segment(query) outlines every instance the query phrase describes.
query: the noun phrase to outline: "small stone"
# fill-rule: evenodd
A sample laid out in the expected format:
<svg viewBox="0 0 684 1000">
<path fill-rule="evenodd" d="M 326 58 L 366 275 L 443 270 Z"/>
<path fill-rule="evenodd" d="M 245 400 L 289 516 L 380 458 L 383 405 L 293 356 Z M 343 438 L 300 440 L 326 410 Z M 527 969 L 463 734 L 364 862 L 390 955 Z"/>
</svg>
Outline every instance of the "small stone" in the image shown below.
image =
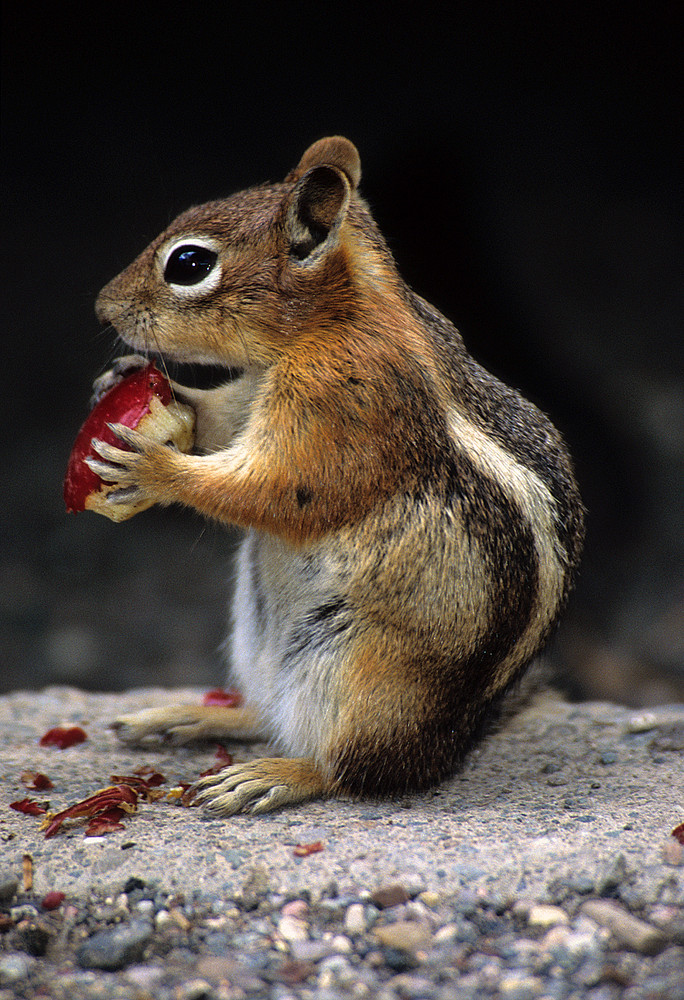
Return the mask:
<svg viewBox="0 0 684 1000">
<path fill-rule="evenodd" d="M 616 889 L 634 873 L 628 866 L 624 854 L 620 853 L 611 859 L 607 866 L 600 876 L 596 880 L 596 892 L 601 895 L 611 894 Z"/>
<path fill-rule="evenodd" d="M 654 713 L 646 711 L 633 716 L 626 726 L 627 733 L 637 733 L 646 732 L 657 728 L 658 722 L 657 718 Z"/>
<path fill-rule="evenodd" d="M 435 987 L 428 978 L 412 973 L 403 972 L 393 977 L 387 985 L 393 991 L 388 996 L 399 997 L 403 1000 L 425 1000 L 425 998 L 435 995 Z"/>
<path fill-rule="evenodd" d="M 78 948 L 76 955 L 78 963 L 84 968 L 117 971 L 142 958 L 145 946 L 152 936 L 152 925 L 146 921 L 135 921 L 128 925 L 121 925 L 95 933 Z"/>
<path fill-rule="evenodd" d="M 23 920 L 36 920 L 39 916 L 38 909 L 30 904 L 21 904 L 10 909 L 10 915 L 13 922 L 17 924 Z"/>
<path fill-rule="evenodd" d="M 10 986 L 20 983 L 28 977 L 36 960 L 22 954 L 17 953 L 4 955 L 0 960 L 0 986 Z"/>
<path fill-rule="evenodd" d="M 419 894 L 417 898 L 426 906 L 433 910 L 438 907 L 441 901 L 439 894 L 432 890 L 425 890 Z"/>
<path fill-rule="evenodd" d="M 154 996 L 158 989 L 159 982 L 164 976 L 164 969 L 160 967 L 143 964 L 130 966 L 125 973 L 125 981 L 135 986 L 138 996 Z M 210 984 L 205 984 L 207 988 Z"/>
<path fill-rule="evenodd" d="M 582 912 L 601 926 L 608 928 L 620 945 L 647 955 L 654 955 L 663 950 L 667 942 L 665 936 L 655 927 L 633 916 L 616 903 L 608 900 L 589 900 L 582 905 Z"/>
<path fill-rule="evenodd" d="M 366 931 L 368 924 L 366 917 L 365 908 L 361 903 L 353 903 L 347 909 L 344 921 L 344 928 L 347 933 L 353 936 L 361 935 Z"/>
<path fill-rule="evenodd" d="M 599 940 L 595 933 L 579 931 L 574 931 L 563 925 L 557 925 L 549 930 L 541 942 L 544 951 L 548 951 L 562 968 L 571 971 L 576 970 L 587 957 L 595 957 L 601 953 Z"/>
<path fill-rule="evenodd" d="M 433 942 L 435 945 L 448 944 L 456 940 L 458 933 L 458 927 L 452 923 L 448 923 L 438 929 L 433 936 Z"/>
<path fill-rule="evenodd" d="M 534 1000 L 543 993 L 543 985 L 542 980 L 536 977 L 525 976 L 524 974 L 511 973 L 503 976 L 500 980 L 498 985 L 499 995 L 502 1000 Z"/>
<path fill-rule="evenodd" d="M 401 885 L 397 884 L 392 885 L 380 888 L 371 894 L 371 902 L 380 909 L 386 909 L 408 902 L 410 897 L 405 888 Z"/>
<path fill-rule="evenodd" d="M 248 994 L 261 993 L 264 987 L 263 981 L 250 967 L 225 955 L 220 956 L 205 955 L 198 957 L 194 972 L 198 977 L 208 981 L 213 984 L 217 984 L 224 980 L 229 980 L 236 990 L 241 990 Z"/>
<path fill-rule="evenodd" d="M 242 893 L 242 906 L 244 910 L 249 911 L 256 909 L 260 901 L 267 895 L 270 884 L 270 876 L 265 866 L 261 864 L 254 866 L 251 870 L 243 884 Z"/>
<path fill-rule="evenodd" d="M 318 940 L 310 940 L 294 940 L 290 942 L 290 950 L 292 957 L 295 961 L 315 963 L 338 952 L 333 946 L 332 941 Z"/>
<path fill-rule="evenodd" d="M 386 947 L 411 952 L 425 946 L 429 941 L 431 936 L 429 928 L 423 924 L 415 921 L 398 921 L 391 924 L 376 926 L 374 932 L 381 944 Z"/>
<path fill-rule="evenodd" d="M 540 904 L 531 907 L 527 918 L 529 926 L 541 930 L 547 930 L 551 927 L 561 924 L 568 925 L 568 917 L 564 910 L 557 906 L 545 905 Z"/>
<path fill-rule="evenodd" d="M 346 935 L 338 934 L 339 935 L 334 935 L 330 943 L 333 951 L 339 954 L 349 954 L 353 952 L 353 945 L 350 939 Z"/>
<path fill-rule="evenodd" d="M 673 837 L 669 837 L 662 845 L 662 854 L 663 862 L 670 866 L 682 866 L 684 863 L 684 846 L 677 840 Z"/>
<path fill-rule="evenodd" d="M 334 955 L 322 961 L 320 966 L 318 978 L 318 990 L 333 990 L 338 987 L 350 986 L 357 978 L 356 971 L 345 957 L 338 955 Z"/>
<path fill-rule="evenodd" d="M 0 873 L 0 904 L 7 906 L 13 899 L 19 887 L 19 878 L 12 872 L 4 871 Z"/>
<path fill-rule="evenodd" d="M 49 926 L 43 921 L 38 919 L 34 920 L 23 920 L 18 923 L 16 927 L 16 931 L 17 937 L 21 943 L 22 950 L 33 956 L 40 957 L 44 955 L 47 949 L 49 941 L 53 934 Z"/>
<path fill-rule="evenodd" d="M 659 725 L 657 728 L 657 734 L 651 741 L 649 745 L 652 750 L 680 751 L 684 750 L 684 722 L 672 722 L 674 723 Z"/>
<path fill-rule="evenodd" d="M 274 977 L 276 981 L 289 986 L 299 984 L 305 982 L 315 971 L 313 963 L 290 960 L 286 960 L 275 970 Z"/>
<path fill-rule="evenodd" d="M 297 899 L 286 903 L 282 908 L 281 912 L 283 916 L 288 916 L 300 919 L 305 919 L 309 911 L 308 903 L 302 899 Z"/>
<path fill-rule="evenodd" d="M 307 922 L 296 917 L 287 915 L 282 917 L 278 922 L 277 928 L 280 935 L 287 942 L 304 941 L 308 939 L 308 926 Z"/>
<path fill-rule="evenodd" d="M 203 979 L 199 978 L 195 978 L 181 984 L 177 989 L 176 995 L 179 1000 L 204 1000 L 211 995 L 212 991 L 210 983 Z"/>
</svg>

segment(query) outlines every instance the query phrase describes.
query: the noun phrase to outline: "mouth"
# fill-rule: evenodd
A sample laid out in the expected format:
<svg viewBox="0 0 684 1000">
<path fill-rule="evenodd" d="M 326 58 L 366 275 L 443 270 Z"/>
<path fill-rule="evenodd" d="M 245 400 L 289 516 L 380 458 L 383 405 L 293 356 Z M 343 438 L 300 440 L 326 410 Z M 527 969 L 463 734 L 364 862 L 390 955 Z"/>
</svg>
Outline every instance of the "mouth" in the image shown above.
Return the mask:
<svg viewBox="0 0 684 1000">
<path fill-rule="evenodd" d="M 179 362 L 159 352 L 149 352 L 149 357 L 168 378 L 187 388 L 207 390 L 215 388 L 237 379 L 244 373 L 242 369 L 226 367 L 218 364 Z"/>
</svg>

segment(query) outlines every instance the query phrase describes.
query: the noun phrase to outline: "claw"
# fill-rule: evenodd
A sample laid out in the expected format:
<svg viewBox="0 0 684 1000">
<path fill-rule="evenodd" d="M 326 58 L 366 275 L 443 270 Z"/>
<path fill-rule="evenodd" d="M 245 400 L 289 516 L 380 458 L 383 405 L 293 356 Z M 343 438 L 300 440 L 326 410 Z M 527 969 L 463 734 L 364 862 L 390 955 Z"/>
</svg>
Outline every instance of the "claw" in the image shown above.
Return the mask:
<svg viewBox="0 0 684 1000">
<path fill-rule="evenodd" d="M 84 459 L 85 464 L 101 479 L 106 482 L 111 482 L 116 481 L 120 474 L 122 468 L 94 458 L 88 457 Z"/>
<path fill-rule="evenodd" d="M 131 455 L 123 450 L 100 439 L 94 438 L 91 441 L 91 446 L 98 455 L 110 463 L 119 467 L 122 465 L 122 460 L 124 455 Z M 92 459 L 88 458 L 84 460 L 89 464 Z"/>
<path fill-rule="evenodd" d="M 143 434 L 121 423 L 107 423 L 108 429 L 131 448 L 137 451 L 142 450 L 147 440 Z"/>
<path fill-rule="evenodd" d="M 136 369 L 142 368 L 149 364 L 149 359 L 140 355 L 126 355 L 116 359 L 110 369 L 96 379 L 93 384 L 93 392 L 90 402 L 91 410 L 99 402 L 106 393 Z"/>
</svg>

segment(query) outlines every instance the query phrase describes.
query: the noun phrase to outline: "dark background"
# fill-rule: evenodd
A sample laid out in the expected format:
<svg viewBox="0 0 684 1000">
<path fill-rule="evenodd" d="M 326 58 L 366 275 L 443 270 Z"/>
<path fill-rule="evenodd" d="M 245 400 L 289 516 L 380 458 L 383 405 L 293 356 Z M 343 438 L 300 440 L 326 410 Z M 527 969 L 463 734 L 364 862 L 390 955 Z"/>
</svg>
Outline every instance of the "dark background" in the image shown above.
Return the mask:
<svg viewBox="0 0 684 1000">
<path fill-rule="evenodd" d="M 95 294 L 183 208 L 260 181 L 282 179 L 311 141 L 329 133 L 347 134 L 362 152 L 363 190 L 408 282 L 458 324 L 474 356 L 549 412 L 570 441 L 590 516 L 586 558 L 573 602 L 550 656 L 570 693 L 642 704 L 684 698 L 682 486 L 684 429 L 682 258 L 680 43 L 675 4 L 584 13 L 581 8 L 483 6 L 446 15 L 306 4 L 41 4 L 5 5 L 3 32 L 3 353 L 0 587 L 0 689 L 64 682 L 105 689 L 150 683 L 217 683 L 223 678 L 218 656 L 233 535 L 184 512 L 152 510 L 118 527 L 92 514 L 66 517 L 60 485 L 71 442 L 86 411 L 91 381 L 118 351 L 109 333 L 100 332 L 92 311 Z"/>
</svg>

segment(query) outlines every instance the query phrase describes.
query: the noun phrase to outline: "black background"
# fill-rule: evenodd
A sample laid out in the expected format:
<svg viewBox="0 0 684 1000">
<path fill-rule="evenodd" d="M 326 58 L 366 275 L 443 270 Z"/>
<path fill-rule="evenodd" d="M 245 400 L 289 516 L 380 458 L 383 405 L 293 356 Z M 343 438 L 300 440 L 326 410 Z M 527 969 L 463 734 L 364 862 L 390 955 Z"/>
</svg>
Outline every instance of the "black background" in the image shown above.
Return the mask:
<svg viewBox="0 0 684 1000">
<path fill-rule="evenodd" d="M 137 683 L 218 682 L 222 675 L 215 649 L 222 633 L 224 565 L 233 537 L 183 512 L 151 511 L 120 527 L 93 516 L 66 517 L 61 502 L 61 478 L 71 442 L 86 411 L 91 381 L 118 351 L 109 333 L 99 331 L 93 312 L 94 295 L 182 209 L 257 182 L 284 177 L 311 141 L 327 134 L 344 133 L 359 146 L 363 168 L 362 188 L 408 282 L 458 324 L 474 356 L 549 412 L 571 443 L 590 517 L 587 553 L 575 599 L 552 653 L 571 693 L 644 703 L 684 696 L 681 494 L 683 458 L 681 131 L 677 5 L 580 8 L 479 5 L 445 14 L 308 4 L 39 4 L 5 5 L 3 31 L 3 355 L 0 589 L 2 689 L 64 681 L 109 689 Z"/>
</svg>

